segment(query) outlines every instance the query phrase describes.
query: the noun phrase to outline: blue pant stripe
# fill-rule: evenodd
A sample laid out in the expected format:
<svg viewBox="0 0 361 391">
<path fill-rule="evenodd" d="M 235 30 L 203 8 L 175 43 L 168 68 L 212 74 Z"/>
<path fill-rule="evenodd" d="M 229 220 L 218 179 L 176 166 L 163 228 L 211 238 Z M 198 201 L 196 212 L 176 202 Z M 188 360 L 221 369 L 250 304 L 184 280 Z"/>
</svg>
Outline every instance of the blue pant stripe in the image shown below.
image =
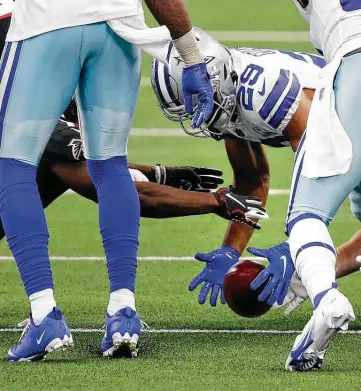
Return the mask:
<svg viewBox="0 0 361 391">
<path fill-rule="evenodd" d="M 9 56 L 12 44 L 13 43 L 7 43 L 4 56 L 1 64 L 0 73 L 0 84 L 2 81 L 2 79 L 5 71 Z"/>
<path fill-rule="evenodd" d="M 289 219 L 291 215 L 293 207 L 295 200 L 297 190 L 298 182 L 299 182 L 303 166 L 304 156 L 302 156 L 300 164 L 297 171 L 296 177 L 292 191 L 289 208 L 287 216 L 287 223 L 285 224 L 288 224 Z"/>
<path fill-rule="evenodd" d="M 305 131 L 301 138 L 300 142 L 295 155 L 295 163 L 296 163 L 303 146 L 303 145 L 305 141 L 306 136 L 306 132 Z"/>
<path fill-rule="evenodd" d="M 289 236 L 292 230 L 296 223 L 302 220 L 309 219 L 314 219 L 322 221 L 326 226 L 328 226 L 327 222 L 326 222 L 319 216 L 312 213 L 305 213 L 301 215 L 296 217 L 297 218 L 292 219 L 292 221 L 287 224 L 286 229 L 286 235 Z"/>
<path fill-rule="evenodd" d="M 3 130 L 4 120 L 7 109 L 8 104 L 10 95 L 16 72 L 17 66 L 19 61 L 22 45 L 22 41 L 17 44 L 17 45 L 12 65 L 11 64 L 11 69 L 8 80 L 6 86 L 2 102 L 0 112 L 0 144 L 1 146 L 1 142 Z"/>
<path fill-rule="evenodd" d="M 325 243 L 321 242 L 310 242 L 299 248 L 299 250 L 297 251 L 295 259 L 297 259 L 300 253 L 304 250 L 311 247 L 322 247 L 330 251 L 336 256 L 336 250 L 331 246 Z"/>
</svg>

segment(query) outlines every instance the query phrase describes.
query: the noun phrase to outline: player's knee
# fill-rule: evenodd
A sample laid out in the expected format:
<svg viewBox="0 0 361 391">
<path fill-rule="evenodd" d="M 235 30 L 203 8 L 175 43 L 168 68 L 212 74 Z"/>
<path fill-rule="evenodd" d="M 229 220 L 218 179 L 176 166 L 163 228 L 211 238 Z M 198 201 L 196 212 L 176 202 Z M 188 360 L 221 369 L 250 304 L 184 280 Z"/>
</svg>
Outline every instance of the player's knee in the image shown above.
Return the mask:
<svg viewBox="0 0 361 391">
<path fill-rule="evenodd" d="M 91 178 L 96 187 L 103 181 L 109 177 L 122 175 L 126 176 L 130 178 L 130 174 L 128 169 L 128 165 L 126 156 L 119 156 L 104 160 L 87 160 L 88 171 Z"/>
<path fill-rule="evenodd" d="M 327 226 L 330 224 L 331 218 L 326 215 L 322 215 L 318 213 L 308 212 L 301 212 L 299 213 L 292 213 L 286 222 L 285 231 L 286 235 L 289 236 L 294 226 L 300 221 L 308 219 L 314 219 L 318 220 L 322 222 Z"/>
<path fill-rule="evenodd" d="M 29 183 L 36 183 L 36 179 L 37 167 L 33 165 L 14 159 L 0 158 L 0 185 L 1 189 L 7 188 L 13 185 Z"/>
</svg>

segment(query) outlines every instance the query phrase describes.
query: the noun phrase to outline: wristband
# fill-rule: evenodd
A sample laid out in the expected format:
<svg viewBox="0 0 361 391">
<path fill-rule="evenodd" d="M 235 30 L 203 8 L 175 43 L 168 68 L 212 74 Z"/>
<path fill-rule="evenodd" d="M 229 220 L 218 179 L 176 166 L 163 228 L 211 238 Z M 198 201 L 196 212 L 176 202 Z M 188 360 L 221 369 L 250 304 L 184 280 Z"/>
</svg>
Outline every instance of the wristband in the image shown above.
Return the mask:
<svg viewBox="0 0 361 391">
<path fill-rule="evenodd" d="M 198 45 L 193 29 L 187 33 L 179 39 L 173 40 L 174 45 L 178 52 L 186 67 L 202 63 L 204 63 L 204 59 L 199 49 Z"/>
<path fill-rule="evenodd" d="M 167 177 L 166 172 L 166 168 L 163 166 L 159 164 L 156 165 L 151 168 L 153 169 L 156 181 L 159 184 L 165 184 L 166 182 Z"/>
</svg>

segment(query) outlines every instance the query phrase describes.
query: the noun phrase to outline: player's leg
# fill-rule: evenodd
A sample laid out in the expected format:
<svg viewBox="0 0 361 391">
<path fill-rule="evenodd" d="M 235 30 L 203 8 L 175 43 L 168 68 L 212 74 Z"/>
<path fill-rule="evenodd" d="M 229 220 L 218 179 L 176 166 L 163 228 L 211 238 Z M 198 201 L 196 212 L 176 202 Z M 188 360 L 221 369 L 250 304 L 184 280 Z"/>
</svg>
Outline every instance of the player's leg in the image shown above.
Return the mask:
<svg viewBox="0 0 361 391">
<path fill-rule="evenodd" d="M 288 225 L 291 254 L 295 262 L 296 269 L 313 303 L 315 309 L 314 314 L 301 337 L 305 339 L 303 349 L 293 350 L 287 364 L 289 369 L 295 368 L 308 369 L 314 360 L 314 365 L 319 365 L 335 331 L 340 328 L 346 329 L 349 322 L 354 319 L 352 307 L 347 299 L 335 289 L 335 272 L 336 252 L 327 228 L 342 203 L 350 192 L 360 183 L 361 151 L 361 113 L 359 109 L 361 102 L 359 69 L 361 65 L 361 55 L 355 55 L 344 58 L 336 77 L 334 87 L 337 113 L 353 145 L 353 158 L 349 171 L 342 175 L 327 178 L 313 179 L 306 178 L 296 173 L 297 190 L 292 197 L 290 206 L 291 210 Z M 301 341 L 297 340 L 295 346 Z"/>
<path fill-rule="evenodd" d="M 43 356 L 48 351 L 62 344 L 58 340 L 54 346 L 43 345 L 55 334 L 49 333 L 41 341 L 41 346 L 36 344 L 35 339 L 44 322 L 50 327 L 54 322 L 59 325 L 66 326 L 59 310 L 52 312 L 55 305 L 52 274 L 48 254 L 48 231 L 36 180 L 37 164 L 59 117 L 69 102 L 76 86 L 80 67 L 78 54 L 81 41 L 81 32 L 76 35 L 76 29 L 68 29 L 49 33 L 20 42 L 6 43 L 0 68 L 1 83 L 0 88 L 1 105 L 0 120 L 1 143 L 0 148 L 0 203 L 1 217 L 10 248 L 13 253 L 31 305 L 32 319 L 28 331 L 21 342 L 9 352 L 9 360 L 31 359 Z M 42 352 L 33 357 L 33 349 Z M 55 333 L 61 330 L 51 326 Z"/>
<path fill-rule="evenodd" d="M 107 263 L 110 286 L 110 296 L 106 318 L 106 336 L 101 344 L 104 355 L 112 355 L 122 345 L 128 345 L 132 355 L 136 355 L 136 347 L 140 331 L 140 321 L 135 309 L 135 300 L 134 296 L 136 275 L 139 225 L 140 216 L 138 195 L 127 166 L 127 144 L 137 100 L 140 77 L 140 59 L 139 50 L 119 37 L 104 23 L 89 27 L 87 37 L 90 43 L 101 37 L 104 41 L 104 48 L 101 53 L 89 54 L 80 78 L 77 95 L 80 111 L 80 122 L 83 129 L 84 153 L 87 159 L 89 173 L 97 190 L 99 206 L 99 221 Z"/>
</svg>

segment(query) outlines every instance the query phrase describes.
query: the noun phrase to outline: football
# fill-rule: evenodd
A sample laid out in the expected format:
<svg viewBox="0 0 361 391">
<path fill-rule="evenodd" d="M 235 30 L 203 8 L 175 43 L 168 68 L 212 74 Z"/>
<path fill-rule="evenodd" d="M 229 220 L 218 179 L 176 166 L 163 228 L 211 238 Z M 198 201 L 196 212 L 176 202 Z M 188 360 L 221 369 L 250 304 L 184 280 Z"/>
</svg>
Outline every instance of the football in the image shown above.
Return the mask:
<svg viewBox="0 0 361 391">
<path fill-rule="evenodd" d="M 232 310 L 237 314 L 243 317 L 250 318 L 258 317 L 266 313 L 271 307 L 267 303 L 258 301 L 259 295 L 265 286 L 267 282 L 263 284 L 255 291 L 250 288 L 250 285 L 254 279 L 258 276 L 261 271 L 265 269 L 265 266 L 259 263 L 249 260 L 243 260 L 232 267 L 227 274 L 224 281 L 224 292 L 227 303 Z"/>
</svg>

